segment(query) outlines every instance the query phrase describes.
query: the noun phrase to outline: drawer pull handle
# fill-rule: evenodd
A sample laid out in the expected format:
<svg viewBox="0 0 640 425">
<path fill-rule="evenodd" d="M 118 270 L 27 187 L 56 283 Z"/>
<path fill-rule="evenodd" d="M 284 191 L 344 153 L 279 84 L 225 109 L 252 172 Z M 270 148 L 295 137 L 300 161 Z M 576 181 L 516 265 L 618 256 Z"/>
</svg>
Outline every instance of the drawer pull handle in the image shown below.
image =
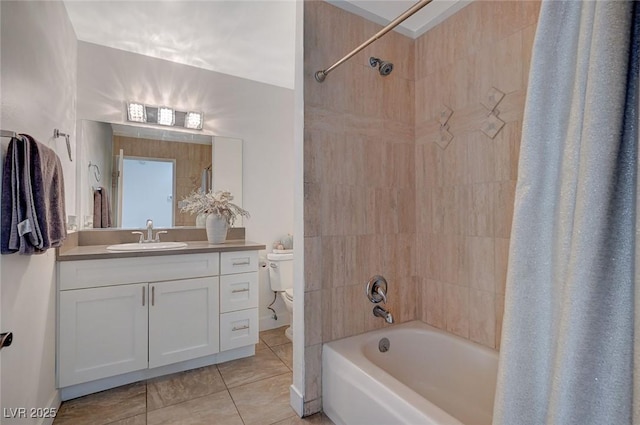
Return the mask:
<svg viewBox="0 0 640 425">
<path fill-rule="evenodd" d="M 248 288 L 244 288 L 242 289 L 236 289 L 232 290 L 232 293 L 238 293 L 245 292 L 249 292 L 250 289 Z"/>
<path fill-rule="evenodd" d="M 249 329 L 249 325 L 243 325 L 245 326 L 238 327 L 234 327 L 233 326 L 232 331 L 237 331 L 242 330 Z"/>
<path fill-rule="evenodd" d="M 145 306 L 145 286 L 143 286 L 142 289 L 142 306 Z"/>
<path fill-rule="evenodd" d="M 247 259 L 243 261 L 233 261 L 232 264 L 233 266 L 250 265 L 250 261 L 251 260 Z"/>
<path fill-rule="evenodd" d="M 154 306 L 155 304 L 155 286 L 152 286 L 151 289 L 152 294 L 151 301 L 151 305 Z"/>
</svg>

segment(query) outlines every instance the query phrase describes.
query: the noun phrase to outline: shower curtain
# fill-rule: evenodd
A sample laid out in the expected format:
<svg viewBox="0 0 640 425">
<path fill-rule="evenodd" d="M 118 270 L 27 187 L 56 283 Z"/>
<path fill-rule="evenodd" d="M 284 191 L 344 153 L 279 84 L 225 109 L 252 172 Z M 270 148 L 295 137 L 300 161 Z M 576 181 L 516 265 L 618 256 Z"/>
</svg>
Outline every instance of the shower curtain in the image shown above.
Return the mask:
<svg viewBox="0 0 640 425">
<path fill-rule="evenodd" d="M 493 425 L 562 424 L 622 425 L 640 422 L 640 327 L 640 289 L 636 279 L 637 223 L 638 68 L 640 9 L 633 1 L 548 1 L 543 3 L 535 39 L 523 127 L 509 263 L 499 371 Z"/>
</svg>

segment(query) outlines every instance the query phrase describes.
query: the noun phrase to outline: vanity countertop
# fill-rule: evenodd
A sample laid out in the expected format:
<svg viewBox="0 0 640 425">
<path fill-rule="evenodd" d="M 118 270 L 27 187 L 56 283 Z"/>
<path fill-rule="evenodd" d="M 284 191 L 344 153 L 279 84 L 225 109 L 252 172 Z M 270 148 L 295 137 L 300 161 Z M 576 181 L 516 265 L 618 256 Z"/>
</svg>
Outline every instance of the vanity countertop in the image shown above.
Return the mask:
<svg viewBox="0 0 640 425">
<path fill-rule="evenodd" d="M 185 241 L 188 246 L 184 248 L 149 251 L 114 252 L 106 250 L 108 245 L 95 245 L 77 246 L 56 254 L 57 261 L 69 261 L 84 260 L 107 259 L 171 255 L 191 254 L 202 253 L 236 251 L 263 250 L 267 247 L 263 244 L 242 240 L 228 240 L 221 244 L 210 244 L 206 241 Z"/>
</svg>

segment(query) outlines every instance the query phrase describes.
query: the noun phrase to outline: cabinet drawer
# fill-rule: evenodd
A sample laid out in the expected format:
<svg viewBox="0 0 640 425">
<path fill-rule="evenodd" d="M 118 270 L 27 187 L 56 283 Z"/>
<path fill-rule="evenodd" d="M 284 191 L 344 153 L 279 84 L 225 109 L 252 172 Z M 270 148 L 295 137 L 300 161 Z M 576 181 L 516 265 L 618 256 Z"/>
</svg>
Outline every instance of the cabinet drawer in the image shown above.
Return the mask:
<svg viewBox="0 0 640 425">
<path fill-rule="evenodd" d="M 224 313 L 258 307 L 258 272 L 246 273 L 220 276 L 220 312 Z"/>
<path fill-rule="evenodd" d="M 224 351 L 258 343 L 258 308 L 251 309 L 221 314 L 220 317 L 220 351 Z"/>
<path fill-rule="evenodd" d="M 233 274 L 238 273 L 253 272 L 258 270 L 258 251 L 235 251 L 233 252 L 222 252 L 220 260 L 220 270 L 221 274 Z"/>
<path fill-rule="evenodd" d="M 201 253 L 199 254 L 171 255 L 148 257 L 126 258 L 70 261 L 59 262 L 59 289 L 63 290 L 124 284 L 212 276 L 217 275 L 219 270 L 218 253 Z"/>
</svg>

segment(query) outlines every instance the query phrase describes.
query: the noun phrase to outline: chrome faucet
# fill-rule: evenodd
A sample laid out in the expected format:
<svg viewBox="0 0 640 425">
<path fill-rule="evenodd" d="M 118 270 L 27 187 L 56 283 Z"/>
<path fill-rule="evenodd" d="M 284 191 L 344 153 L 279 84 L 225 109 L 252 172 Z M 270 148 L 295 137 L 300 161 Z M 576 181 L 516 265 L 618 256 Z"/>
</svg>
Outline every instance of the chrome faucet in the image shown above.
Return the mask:
<svg viewBox="0 0 640 425">
<path fill-rule="evenodd" d="M 144 237 L 144 233 L 140 231 L 133 231 L 132 234 L 139 235 L 139 239 L 138 243 L 154 243 L 160 242 L 160 235 L 169 233 L 166 231 L 157 231 L 154 239 L 153 234 L 153 221 L 149 218 L 146 223 L 147 235 L 146 240 Z"/>
<path fill-rule="evenodd" d="M 394 323 L 394 321 L 393 317 L 391 313 L 385 309 L 379 306 L 374 306 L 373 311 L 374 316 L 384 318 L 386 322 L 390 324 Z"/>
<path fill-rule="evenodd" d="M 146 222 L 147 236 L 147 242 L 152 242 L 153 240 L 153 233 L 152 235 L 153 229 L 153 221 L 150 219 L 149 218 Z"/>
</svg>

